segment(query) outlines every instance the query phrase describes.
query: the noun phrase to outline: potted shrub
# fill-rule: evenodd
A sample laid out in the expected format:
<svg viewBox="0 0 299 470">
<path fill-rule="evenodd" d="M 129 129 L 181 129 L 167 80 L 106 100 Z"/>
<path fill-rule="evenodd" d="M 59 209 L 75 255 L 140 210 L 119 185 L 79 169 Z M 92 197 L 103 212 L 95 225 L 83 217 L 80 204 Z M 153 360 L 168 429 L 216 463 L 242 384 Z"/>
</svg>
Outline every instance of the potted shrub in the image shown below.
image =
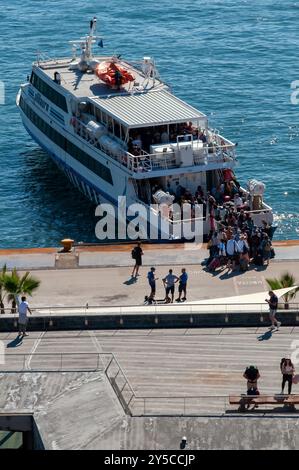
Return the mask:
<svg viewBox="0 0 299 470">
<path fill-rule="evenodd" d="M 34 291 L 40 286 L 40 281 L 32 276 L 27 272 L 21 277 L 15 267 L 10 274 L 5 274 L 4 285 L 5 289 L 8 295 L 8 301 L 12 303 L 11 309 L 11 313 L 16 313 L 16 309 L 18 300 L 18 296 L 22 294 L 27 294 L 31 296 L 33 291 Z"/>
</svg>

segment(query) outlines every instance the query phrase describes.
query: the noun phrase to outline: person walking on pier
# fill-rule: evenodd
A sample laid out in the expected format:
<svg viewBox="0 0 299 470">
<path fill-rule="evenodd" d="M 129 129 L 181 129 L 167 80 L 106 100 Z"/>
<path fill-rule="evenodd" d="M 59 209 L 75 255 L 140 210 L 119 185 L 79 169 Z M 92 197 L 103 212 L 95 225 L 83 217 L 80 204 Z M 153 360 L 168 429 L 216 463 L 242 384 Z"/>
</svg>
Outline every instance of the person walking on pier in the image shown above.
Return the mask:
<svg viewBox="0 0 299 470">
<path fill-rule="evenodd" d="M 179 281 L 179 279 L 175 274 L 174 276 L 173 271 L 174 270 L 170 269 L 168 275 L 163 278 L 163 282 L 165 289 L 165 302 L 167 302 L 169 298 L 169 293 L 171 293 L 171 303 L 173 303 L 174 297 L 175 287 L 175 283 Z"/>
<path fill-rule="evenodd" d="M 153 303 L 154 299 L 156 292 L 156 280 L 159 279 L 155 277 L 155 267 L 151 267 L 150 271 L 148 272 L 147 277 L 151 290 L 150 294 L 148 298 L 149 301 Z"/>
<path fill-rule="evenodd" d="M 21 296 L 21 302 L 18 307 L 19 317 L 18 324 L 19 322 L 19 336 L 28 336 L 28 333 L 26 333 L 26 329 L 28 320 L 27 313 L 28 311 L 32 316 L 32 312 L 27 301 L 25 296 Z"/>
<path fill-rule="evenodd" d="M 179 285 L 178 289 L 179 293 L 179 297 L 175 300 L 178 302 L 182 301 L 186 301 L 186 293 L 187 285 L 188 275 L 185 268 L 182 268 L 181 273 L 182 273 L 179 277 Z M 184 295 L 182 299 L 181 298 L 182 294 Z"/>
<path fill-rule="evenodd" d="M 276 315 L 278 304 L 278 299 L 274 292 L 273 291 L 269 291 L 269 293 L 270 299 L 265 299 L 265 300 L 269 305 L 269 310 L 270 308 L 269 314 L 271 322 L 271 326 L 270 329 L 275 329 L 275 323 L 277 328 L 277 329 L 281 326 L 281 322 L 276 319 Z"/>
<path fill-rule="evenodd" d="M 288 392 L 289 396 L 291 394 L 293 378 L 295 371 L 294 365 L 292 363 L 290 359 L 284 358 L 282 359 L 281 360 L 280 367 L 283 378 L 282 383 L 282 387 L 281 394 L 284 394 L 284 390 L 286 382 L 288 382 Z"/>
<path fill-rule="evenodd" d="M 132 254 L 132 258 L 135 260 L 135 264 L 133 269 L 131 277 L 133 278 L 133 277 L 137 278 L 140 266 L 142 265 L 142 260 L 143 252 L 141 246 L 141 242 L 138 242 L 136 247 L 134 247 L 131 253 Z"/>
</svg>

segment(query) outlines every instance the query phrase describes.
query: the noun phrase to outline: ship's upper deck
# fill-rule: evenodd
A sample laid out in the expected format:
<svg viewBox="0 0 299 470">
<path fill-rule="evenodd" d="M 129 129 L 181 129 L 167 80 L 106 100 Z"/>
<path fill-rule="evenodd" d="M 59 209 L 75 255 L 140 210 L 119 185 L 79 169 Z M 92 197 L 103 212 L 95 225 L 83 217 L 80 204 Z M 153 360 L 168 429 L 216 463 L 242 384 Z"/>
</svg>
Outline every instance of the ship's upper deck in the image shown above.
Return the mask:
<svg viewBox="0 0 299 470">
<path fill-rule="evenodd" d="M 168 90 L 167 85 L 157 78 L 147 77 L 135 66 L 130 63 L 119 59 L 118 64 L 133 74 L 135 78 L 134 82 L 129 82 L 123 85 L 120 90 L 114 89 L 109 86 L 98 78 L 96 74 L 92 71 L 83 72 L 78 69 L 78 59 L 71 59 L 67 58 L 63 59 L 43 61 L 33 64 L 39 68 L 53 81 L 55 72 L 59 72 L 61 79 L 61 85 L 66 91 L 71 93 L 78 99 L 102 97 L 109 95 L 118 95 L 130 92 L 137 92 L 159 90 Z M 101 56 L 93 57 L 93 60 L 98 62 L 109 61 L 113 60 L 113 57 Z"/>
</svg>

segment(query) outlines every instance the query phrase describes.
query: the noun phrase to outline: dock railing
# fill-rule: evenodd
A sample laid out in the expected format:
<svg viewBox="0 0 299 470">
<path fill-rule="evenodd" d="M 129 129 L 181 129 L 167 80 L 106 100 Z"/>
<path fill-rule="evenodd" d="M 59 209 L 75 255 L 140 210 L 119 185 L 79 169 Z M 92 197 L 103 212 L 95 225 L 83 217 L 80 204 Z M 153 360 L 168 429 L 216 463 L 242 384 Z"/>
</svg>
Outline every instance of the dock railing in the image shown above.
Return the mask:
<svg viewBox="0 0 299 470">
<path fill-rule="evenodd" d="M 138 305 L 134 304 L 118 306 L 120 305 L 111 306 L 102 305 L 85 305 L 69 306 L 31 307 L 33 315 L 44 317 L 49 319 L 55 316 L 61 316 L 78 315 L 87 317 L 95 315 L 119 315 L 124 316 L 134 314 L 145 314 L 182 313 L 186 314 L 201 313 L 221 313 L 226 314 L 239 312 L 246 313 L 267 313 L 268 309 L 268 305 L 266 302 L 262 303 L 207 303 L 176 303 L 170 304 L 157 301 L 157 303 L 149 305 Z M 289 302 L 287 308 L 281 298 L 277 309 L 286 311 L 299 312 L 299 302 Z M 0 309 L 1 314 L 9 317 L 13 317 L 17 320 L 18 314 L 16 310 L 10 307 L 8 308 Z"/>
</svg>

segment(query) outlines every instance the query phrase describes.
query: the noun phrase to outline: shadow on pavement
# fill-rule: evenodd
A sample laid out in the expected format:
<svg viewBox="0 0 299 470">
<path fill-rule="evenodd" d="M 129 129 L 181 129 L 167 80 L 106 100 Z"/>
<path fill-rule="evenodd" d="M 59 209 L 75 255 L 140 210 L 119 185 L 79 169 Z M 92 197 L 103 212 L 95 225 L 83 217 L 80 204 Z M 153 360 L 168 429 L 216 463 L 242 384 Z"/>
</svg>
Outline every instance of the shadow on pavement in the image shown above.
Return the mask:
<svg viewBox="0 0 299 470">
<path fill-rule="evenodd" d="M 129 277 L 131 278 L 123 282 L 123 284 L 127 285 L 131 285 L 136 283 L 137 282 L 137 278 L 135 277 Z"/>
<path fill-rule="evenodd" d="M 263 335 L 257 337 L 258 341 L 262 341 L 271 339 L 272 335 L 272 330 L 268 330 L 270 331 L 266 331 Z"/>
<path fill-rule="evenodd" d="M 23 336 L 17 336 L 16 338 L 9 343 L 8 343 L 6 347 L 9 348 L 17 347 L 21 345 L 23 340 Z"/>
</svg>

